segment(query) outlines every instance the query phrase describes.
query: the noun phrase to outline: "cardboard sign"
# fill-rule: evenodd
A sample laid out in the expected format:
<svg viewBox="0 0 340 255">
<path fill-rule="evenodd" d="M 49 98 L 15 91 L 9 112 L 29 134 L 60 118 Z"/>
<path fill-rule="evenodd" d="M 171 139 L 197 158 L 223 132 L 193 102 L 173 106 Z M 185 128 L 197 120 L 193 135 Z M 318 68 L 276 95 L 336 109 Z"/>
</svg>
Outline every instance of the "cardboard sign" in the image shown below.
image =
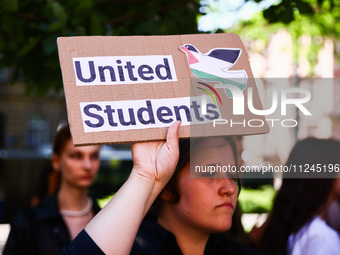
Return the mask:
<svg viewBox="0 0 340 255">
<path fill-rule="evenodd" d="M 247 105 L 249 96 L 252 100 L 252 106 L 260 111 L 262 107 L 253 78 L 246 51 L 238 35 L 234 34 L 154 36 L 120 36 L 58 37 L 58 46 L 69 120 L 74 144 L 79 145 L 133 142 L 164 139 L 168 128 L 175 120 L 182 120 L 182 125 L 179 132 L 180 137 L 196 137 L 230 135 L 245 135 L 267 133 L 269 129 L 264 117 L 253 113 Z"/>
</svg>

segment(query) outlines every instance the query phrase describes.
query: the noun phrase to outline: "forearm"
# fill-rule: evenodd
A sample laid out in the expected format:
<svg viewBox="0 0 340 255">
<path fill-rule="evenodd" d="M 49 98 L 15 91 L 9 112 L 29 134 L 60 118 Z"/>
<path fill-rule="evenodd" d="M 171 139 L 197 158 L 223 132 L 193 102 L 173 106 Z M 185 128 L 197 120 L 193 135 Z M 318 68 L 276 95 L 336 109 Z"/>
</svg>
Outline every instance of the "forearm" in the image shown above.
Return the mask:
<svg viewBox="0 0 340 255">
<path fill-rule="evenodd" d="M 133 171 L 129 178 L 110 201 L 91 221 L 86 227 L 85 230 L 102 250 L 106 254 L 129 254 L 139 227 L 147 210 L 148 210 L 152 203 L 150 199 L 155 184 L 152 180 L 138 176 Z"/>
<path fill-rule="evenodd" d="M 176 122 L 168 129 L 166 142 L 160 141 L 156 142 L 136 143 L 132 146 L 132 153 L 134 165 L 129 178 L 102 211 L 95 216 L 85 229 L 90 236 L 105 254 L 129 254 L 140 225 L 145 215 L 158 195 L 170 179 L 174 171 L 177 164 L 179 152 L 178 143 L 178 130 L 181 122 Z"/>
</svg>

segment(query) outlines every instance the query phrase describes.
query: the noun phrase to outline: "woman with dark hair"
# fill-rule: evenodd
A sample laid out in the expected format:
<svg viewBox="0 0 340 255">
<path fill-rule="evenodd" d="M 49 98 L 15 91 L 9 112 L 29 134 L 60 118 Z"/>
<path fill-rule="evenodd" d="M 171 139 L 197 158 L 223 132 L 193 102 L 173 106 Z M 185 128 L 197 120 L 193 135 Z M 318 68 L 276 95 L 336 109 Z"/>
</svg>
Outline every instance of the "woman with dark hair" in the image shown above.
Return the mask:
<svg viewBox="0 0 340 255">
<path fill-rule="evenodd" d="M 21 213 L 16 217 L 11 225 L 11 231 L 4 252 L 5 255 L 14 254 L 30 254 L 35 255 L 44 254 L 48 255 L 59 254 L 62 248 L 71 242 L 75 237 L 87 224 L 100 209 L 94 198 L 89 195 L 88 189 L 94 181 L 100 166 L 99 153 L 99 146 L 74 147 L 72 143 L 72 139 L 69 126 L 65 125 L 57 131 L 54 142 L 52 161 L 52 167 L 59 177 L 59 189 L 53 194 L 42 201 L 38 206 L 29 209 Z"/>
<path fill-rule="evenodd" d="M 336 254 L 340 254 L 340 239 L 338 234 L 326 224 L 325 220 L 327 207 L 336 199 L 340 199 L 340 182 L 336 175 L 336 171 L 333 171 L 333 178 L 311 178 L 307 179 L 309 173 L 304 173 L 306 176 L 302 179 L 294 178 L 284 178 L 281 189 L 278 192 L 274 202 L 273 208 L 266 224 L 260 247 L 264 254 L 277 255 L 281 255 L 290 254 L 295 255 L 306 254 L 310 255 L 317 254 L 323 255 Z M 304 166 L 315 167 L 320 166 L 339 167 L 340 157 L 340 142 L 330 139 L 323 139 L 309 138 L 297 143 L 291 152 L 287 162 L 287 166 Z"/>
<path fill-rule="evenodd" d="M 236 166 L 236 160 L 235 145 L 232 139 L 223 137 L 198 139 L 194 141 L 184 140 L 178 141 L 177 133 L 180 124 L 176 122 L 168 130 L 166 142 L 147 142 L 133 144 L 132 151 L 134 165 L 130 176 L 113 198 L 76 238 L 68 247 L 64 248 L 62 254 L 117 254 L 121 255 L 128 254 L 170 254 L 174 255 L 179 254 L 258 254 L 254 250 L 231 242 L 218 232 L 223 232 L 230 228 L 233 212 L 237 201 L 238 191 L 238 180 L 227 173 L 207 171 L 195 171 L 197 166 L 205 169 L 216 166 Z M 155 199 L 157 199 L 150 213 L 144 218 Z"/>
</svg>

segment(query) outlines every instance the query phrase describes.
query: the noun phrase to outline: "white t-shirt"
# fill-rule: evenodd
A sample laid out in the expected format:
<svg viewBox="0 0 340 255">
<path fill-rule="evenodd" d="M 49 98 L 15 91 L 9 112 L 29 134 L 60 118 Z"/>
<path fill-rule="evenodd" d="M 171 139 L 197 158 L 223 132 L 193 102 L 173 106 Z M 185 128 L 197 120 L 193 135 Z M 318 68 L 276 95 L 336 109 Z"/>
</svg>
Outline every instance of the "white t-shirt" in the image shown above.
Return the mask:
<svg viewBox="0 0 340 255">
<path fill-rule="evenodd" d="M 291 255 L 340 255 L 340 237 L 338 233 L 333 229 L 327 225 L 325 221 L 318 216 L 315 216 L 313 220 L 304 225 L 297 234 L 293 235 L 293 234 L 290 235 L 288 241 L 288 254 Z"/>
</svg>

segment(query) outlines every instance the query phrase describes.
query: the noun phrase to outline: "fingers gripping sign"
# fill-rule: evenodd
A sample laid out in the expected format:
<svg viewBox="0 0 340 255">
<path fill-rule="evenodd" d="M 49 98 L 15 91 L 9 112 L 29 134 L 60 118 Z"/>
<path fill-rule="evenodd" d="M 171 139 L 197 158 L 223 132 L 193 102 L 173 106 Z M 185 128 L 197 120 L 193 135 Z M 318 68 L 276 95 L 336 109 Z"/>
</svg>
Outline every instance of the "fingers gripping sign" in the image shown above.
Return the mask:
<svg viewBox="0 0 340 255">
<path fill-rule="evenodd" d="M 152 180 L 151 181 L 165 185 L 170 179 L 173 174 L 177 164 L 179 155 L 178 136 L 178 132 L 181 122 L 177 121 L 170 126 L 167 133 L 166 141 L 147 142 L 137 143 L 133 144 L 132 149 L 132 156 L 134 164 L 132 173 L 148 181 Z"/>
</svg>

